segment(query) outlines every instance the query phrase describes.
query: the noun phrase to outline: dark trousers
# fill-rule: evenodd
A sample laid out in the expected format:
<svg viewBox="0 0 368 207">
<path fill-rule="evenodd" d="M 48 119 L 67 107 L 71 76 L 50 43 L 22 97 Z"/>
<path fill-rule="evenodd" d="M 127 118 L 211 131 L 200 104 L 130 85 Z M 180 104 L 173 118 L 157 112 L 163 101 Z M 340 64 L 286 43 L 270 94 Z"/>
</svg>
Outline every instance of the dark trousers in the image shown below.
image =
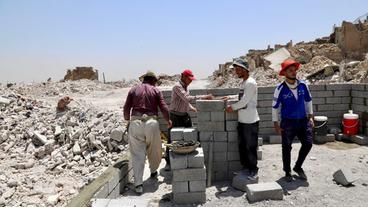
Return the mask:
<svg viewBox="0 0 368 207">
<path fill-rule="evenodd" d="M 170 114 L 170 119 L 172 122 L 172 128 L 177 127 L 183 127 L 188 128 L 192 127 L 192 123 L 190 115 L 188 113 L 185 115 L 178 115 L 171 113 Z M 169 149 L 170 148 L 166 147 L 166 154 L 165 159 L 167 164 L 170 164 L 169 153 Z M 168 143 L 171 143 L 171 139 L 170 134 L 171 127 L 169 130 Z"/>
<path fill-rule="evenodd" d="M 238 134 L 239 148 L 240 160 L 243 167 L 250 170 L 251 171 L 258 171 L 257 162 L 257 154 L 258 140 L 259 122 L 257 122 L 250 124 L 246 124 L 238 122 Z"/>
<path fill-rule="evenodd" d="M 313 143 L 313 130 L 311 125 L 308 119 L 304 118 L 305 119 L 282 119 L 280 127 L 283 129 L 282 134 L 282 152 L 283 166 L 283 170 L 287 173 L 291 172 L 290 164 L 291 162 L 291 156 L 292 142 L 297 135 L 301 143 L 301 148 L 295 166 L 296 169 L 300 169 L 306 157 L 310 151 L 312 147 Z"/>
</svg>

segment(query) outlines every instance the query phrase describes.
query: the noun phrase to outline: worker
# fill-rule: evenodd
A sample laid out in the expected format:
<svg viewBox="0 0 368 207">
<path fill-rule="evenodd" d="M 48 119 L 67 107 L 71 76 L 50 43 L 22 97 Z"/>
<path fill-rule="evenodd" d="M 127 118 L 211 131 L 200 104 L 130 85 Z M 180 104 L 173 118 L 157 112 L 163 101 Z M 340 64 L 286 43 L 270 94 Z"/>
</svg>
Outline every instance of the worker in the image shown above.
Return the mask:
<svg viewBox="0 0 368 207">
<path fill-rule="evenodd" d="M 191 118 L 189 114 L 189 111 L 197 112 L 197 110 L 190 102 L 194 100 L 201 99 L 211 99 L 215 98 L 211 94 L 205 95 L 196 95 L 194 96 L 189 93 L 188 87 L 192 82 L 195 78 L 191 70 L 185 69 L 181 74 L 179 82 L 173 87 L 172 91 L 170 109 L 170 119 L 172 122 L 172 127 L 184 127 L 188 128 L 192 127 L 192 123 Z M 170 168 L 169 149 L 166 147 L 166 165 L 164 169 L 168 172 Z M 168 143 L 171 143 L 171 139 L 169 135 Z"/>
<path fill-rule="evenodd" d="M 129 145 L 133 169 L 134 178 L 135 192 L 139 194 L 143 194 L 143 175 L 146 156 L 148 157 L 150 172 L 151 170 L 151 178 L 157 177 L 157 170 L 160 164 L 162 158 L 161 139 L 158 119 L 158 108 L 160 109 L 169 128 L 172 126 L 169 117 L 168 107 L 163 98 L 162 94 L 155 86 L 158 80 L 155 74 L 149 71 L 142 77 L 143 79 L 142 83 L 134 87 L 129 92 L 124 107 L 124 117 L 126 121 L 129 121 Z"/>
<path fill-rule="evenodd" d="M 312 148 L 313 138 L 313 115 L 312 98 L 310 92 L 306 83 L 296 78 L 297 72 L 301 64 L 294 60 L 286 59 L 281 65 L 281 69 L 279 73 L 280 76 L 285 76 L 285 80 L 276 87 L 274 94 L 272 108 L 272 120 L 274 124 L 275 131 L 282 136 L 282 151 L 283 169 L 285 173 L 285 179 L 289 182 L 293 181 L 290 165 L 291 161 L 291 152 L 293 139 L 297 136 L 301 142 L 301 146 L 298 158 L 293 169 L 301 179 L 306 180 L 308 179 L 302 167 L 304 160 Z M 281 110 L 281 122 L 279 125 L 279 116 Z"/>
<path fill-rule="evenodd" d="M 243 167 L 243 170 L 248 173 L 248 179 L 253 180 L 258 180 L 258 172 L 257 159 L 258 161 L 257 152 L 258 143 L 259 121 L 260 119 L 258 114 L 257 107 L 257 99 L 258 97 L 257 92 L 258 90 L 256 81 L 250 75 L 250 70 L 249 65 L 247 61 L 239 58 L 235 60 L 232 65 L 235 70 L 237 76 L 243 80 L 240 86 L 239 101 L 233 104 L 226 107 L 226 111 L 229 113 L 236 111 L 238 112 L 238 131 L 239 149 L 240 161 Z"/>
</svg>

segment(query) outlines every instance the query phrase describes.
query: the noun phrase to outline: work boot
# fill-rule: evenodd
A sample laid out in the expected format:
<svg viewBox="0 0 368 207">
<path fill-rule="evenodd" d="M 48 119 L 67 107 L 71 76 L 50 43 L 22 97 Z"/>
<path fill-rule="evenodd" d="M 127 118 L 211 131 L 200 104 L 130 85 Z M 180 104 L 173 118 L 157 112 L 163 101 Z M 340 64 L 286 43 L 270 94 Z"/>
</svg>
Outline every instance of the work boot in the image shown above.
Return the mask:
<svg viewBox="0 0 368 207">
<path fill-rule="evenodd" d="M 135 192 L 140 195 L 143 193 L 143 185 L 137 185 L 139 186 L 135 186 Z"/>
<path fill-rule="evenodd" d="M 250 180 L 254 181 L 258 179 L 258 172 L 256 171 L 250 171 L 249 176 L 247 178 Z"/>
<path fill-rule="evenodd" d="M 286 172 L 285 175 L 285 177 L 284 177 L 287 182 L 292 182 L 293 180 L 293 178 L 290 172 Z"/>
<path fill-rule="evenodd" d="M 298 174 L 299 178 L 306 181 L 307 179 L 307 177 L 303 169 L 302 168 L 298 168 L 294 167 L 293 170 Z"/>
<path fill-rule="evenodd" d="M 152 178 L 156 178 L 158 174 L 158 172 L 156 171 L 150 174 L 151 179 Z"/>
</svg>

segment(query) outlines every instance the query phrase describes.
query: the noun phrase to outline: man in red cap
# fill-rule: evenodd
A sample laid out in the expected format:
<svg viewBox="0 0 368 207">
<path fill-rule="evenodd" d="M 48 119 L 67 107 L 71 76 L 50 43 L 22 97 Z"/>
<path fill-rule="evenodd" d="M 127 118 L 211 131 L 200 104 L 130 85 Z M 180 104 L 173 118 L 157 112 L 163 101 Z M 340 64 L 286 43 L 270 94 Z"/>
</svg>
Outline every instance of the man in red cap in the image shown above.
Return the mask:
<svg viewBox="0 0 368 207">
<path fill-rule="evenodd" d="M 272 113 L 272 120 L 274 124 L 275 131 L 282 136 L 282 151 L 283 169 L 285 172 L 285 179 L 290 183 L 293 179 L 291 173 L 291 169 L 290 165 L 291 161 L 291 152 L 293 139 L 297 136 L 302 144 L 298 158 L 293 169 L 299 176 L 302 180 L 308 180 L 302 167 L 303 162 L 310 151 L 313 143 L 313 115 L 312 98 L 310 92 L 306 83 L 296 78 L 297 71 L 300 67 L 300 63 L 293 60 L 286 60 L 281 64 L 282 68 L 278 75 L 285 76 L 285 81 L 277 86 L 274 93 Z M 279 126 L 279 113 L 281 116 L 281 122 Z"/>
<path fill-rule="evenodd" d="M 188 87 L 192 82 L 195 78 L 191 70 L 186 69 L 181 73 L 181 77 L 179 83 L 174 86 L 172 90 L 171 103 L 169 108 L 170 110 L 170 119 L 172 122 L 172 127 L 188 127 L 188 128 L 192 127 L 192 123 L 191 118 L 189 114 L 189 111 L 197 112 L 196 108 L 192 106 L 191 101 L 199 99 L 211 99 L 215 98 L 211 94 L 207 95 L 196 95 L 194 96 L 189 93 Z M 170 170 L 169 151 L 167 147 L 166 152 L 166 160 L 167 164 L 165 168 L 166 171 Z M 168 141 L 170 144 L 171 142 L 170 135 Z"/>
</svg>

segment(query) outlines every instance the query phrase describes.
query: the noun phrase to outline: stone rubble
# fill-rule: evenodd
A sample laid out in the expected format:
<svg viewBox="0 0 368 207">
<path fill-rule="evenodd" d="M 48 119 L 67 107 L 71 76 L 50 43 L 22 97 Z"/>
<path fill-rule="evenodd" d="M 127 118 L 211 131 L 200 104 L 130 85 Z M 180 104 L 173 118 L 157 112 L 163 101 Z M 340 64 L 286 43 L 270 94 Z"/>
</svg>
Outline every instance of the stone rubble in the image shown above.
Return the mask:
<svg viewBox="0 0 368 207">
<path fill-rule="evenodd" d="M 13 86 L 9 88 L 0 87 L 0 169 L 0 206 L 24 206 L 63 206 L 85 186 L 98 176 L 122 154 L 127 151 L 127 144 L 122 138 L 125 127 L 120 114 L 108 111 L 101 111 L 84 103 L 71 107 L 64 112 L 57 112 L 56 107 L 41 101 L 26 97 L 27 92 L 32 91 L 32 95 L 42 91 L 45 96 L 51 94 L 55 95 L 64 89 L 66 93 L 74 87 L 60 88 L 60 83 L 53 83 L 51 87 L 36 84 L 32 86 Z M 81 81 L 87 83 L 84 89 L 88 88 L 90 82 Z M 105 86 L 110 90 L 113 86 Z M 91 82 L 96 86 L 99 86 L 95 82 Z M 52 90 L 59 91 L 55 94 Z"/>
</svg>

